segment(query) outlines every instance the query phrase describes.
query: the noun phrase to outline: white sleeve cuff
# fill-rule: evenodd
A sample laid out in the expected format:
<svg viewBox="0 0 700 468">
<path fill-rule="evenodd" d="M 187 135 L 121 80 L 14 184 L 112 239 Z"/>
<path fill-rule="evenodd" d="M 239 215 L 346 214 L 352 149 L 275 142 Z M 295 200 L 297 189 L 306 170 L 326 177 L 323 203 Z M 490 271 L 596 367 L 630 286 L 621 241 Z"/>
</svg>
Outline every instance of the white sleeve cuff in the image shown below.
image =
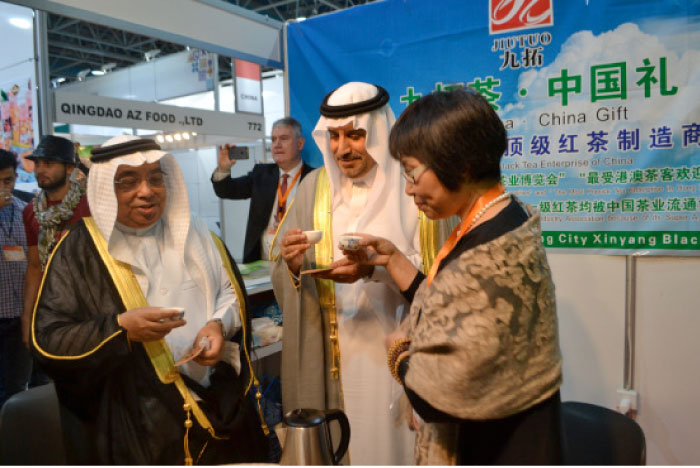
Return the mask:
<svg viewBox="0 0 700 468">
<path fill-rule="evenodd" d="M 212 176 L 212 180 L 215 182 L 218 182 L 230 176 L 230 172 L 221 172 L 216 169 Z"/>
</svg>

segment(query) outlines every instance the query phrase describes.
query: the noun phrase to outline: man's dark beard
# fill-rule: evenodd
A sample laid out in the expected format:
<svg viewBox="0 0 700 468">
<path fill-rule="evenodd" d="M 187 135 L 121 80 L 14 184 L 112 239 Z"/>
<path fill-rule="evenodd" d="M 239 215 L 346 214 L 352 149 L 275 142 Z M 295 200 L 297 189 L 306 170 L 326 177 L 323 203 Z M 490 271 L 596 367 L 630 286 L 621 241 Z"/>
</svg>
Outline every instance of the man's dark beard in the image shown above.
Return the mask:
<svg viewBox="0 0 700 468">
<path fill-rule="evenodd" d="M 50 184 L 43 185 L 37 182 L 39 187 L 40 188 L 48 192 L 52 192 L 57 190 L 65 186 L 67 178 L 68 177 L 67 172 L 64 171 L 64 176 L 58 180 L 48 183 Z"/>
</svg>

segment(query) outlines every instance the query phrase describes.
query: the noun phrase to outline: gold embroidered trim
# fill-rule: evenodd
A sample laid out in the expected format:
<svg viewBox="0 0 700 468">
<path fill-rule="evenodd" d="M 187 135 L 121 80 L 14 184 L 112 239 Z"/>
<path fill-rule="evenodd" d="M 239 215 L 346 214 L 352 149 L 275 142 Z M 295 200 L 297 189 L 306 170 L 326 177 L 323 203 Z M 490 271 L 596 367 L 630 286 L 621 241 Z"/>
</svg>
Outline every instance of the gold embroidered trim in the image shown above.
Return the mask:
<svg viewBox="0 0 700 468">
<path fill-rule="evenodd" d="M 279 256 L 279 254 L 273 258 L 272 254 L 273 252 L 276 241 L 280 232 L 281 227 L 283 224 L 294 203 L 295 199 L 290 202 L 289 207 L 288 207 L 278 225 L 274 236 L 273 237 L 268 253 L 268 257 L 271 261 L 276 262 Z"/>
<path fill-rule="evenodd" d="M 148 306 L 146 299 L 129 265 L 118 261 L 109 254 L 106 241 L 99 230 L 93 218 L 85 217 L 83 219 L 103 262 L 104 263 L 127 310 L 135 308 Z M 165 384 L 174 384 L 180 393 L 186 405 L 189 405 L 199 425 L 208 431 L 213 438 L 220 439 L 228 439 L 228 437 L 217 436 L 210 422 L 195 400 L 175 366 L 171 353 L 165 341 L 161 340 L 141 343 L 146 351 L 160 381 Z"/>
<path fill-rule="evenodd" d="M 321 268 L 330 265 L 333 261 L 333 244 L 330 185 L 327 173 L 324 166 L 319 172 L 316 187 L 314 207 L 314 230 L 323 230 L 324 234 L 319 243 L 315 245 L 315 268 Z M 331 378 L 338 380 L 340 376 L 340 355 L 336 307 L 335 300 L 334 281 L 325 279 L 316 279 L 319 300 L 322 310 L 327 311 L 329 315 L 330 331 L 329 337 L 331 345 L 331 365 L 330 372 Z"/>
<path fill-rule="evenodd" d="M 70 356 L 60 356 L 49 353 L 40 347 L 36 339 L 35 330 L 35 317 L 38 304 L 43 288 L 46 277 L 46 273 L 48 270 L 55 253 L 61 244 L 71 231 L 67 231 L 57 243 L 50 255 L 47 262 L 37 295 L 37 298 L 34 305 L 31 324 L 31 336 L 34 346 L 40 354 L 48 358 L 56 360 L 78 360 L 92 355 L 108 342 L 123 332 L 124 331 L 120 330 L 107 337 L 91 350 L 83 354 Z"/>
<path fill-rule="evenodd" d="M 227 254 L 225 246 L 222 240 L 212 232 L 211 234 L 212 238 L 218 250 L 228 277 L 233 287 L 239 303 L 239 312 L 243 336 L 243 347 L 244 353 L 250 372 L 250 378 L 244 394 L 247 395 L 252 385 L 259 389 L 259 383 L 255 375 L 254 371 L 247 347 L 246 336 L 247 338 L 246 321 L 247 312 L 245 309 L 245 297 L 240 285 L 236 279 L 233 269 Z M 265 421 L 262 410 L 261 401 L 262 395 L 258 390 L 255 395 L 256 399 L 258 412 L 261 422 L 261 426 L 265 435 L 269 435 L 269 429 Z"/>
</svg>

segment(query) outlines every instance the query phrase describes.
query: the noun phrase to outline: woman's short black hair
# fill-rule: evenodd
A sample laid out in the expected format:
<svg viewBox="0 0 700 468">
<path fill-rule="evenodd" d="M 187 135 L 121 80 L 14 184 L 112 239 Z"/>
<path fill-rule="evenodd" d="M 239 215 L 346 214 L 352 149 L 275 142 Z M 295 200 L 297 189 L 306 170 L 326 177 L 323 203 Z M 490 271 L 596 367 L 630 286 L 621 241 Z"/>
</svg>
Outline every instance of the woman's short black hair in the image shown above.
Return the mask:
<svg viewBox="0 0 700 468">
<path fill-rule="evenodd" d="M 507 134 L 502 121 L 487 100 L 477 92 L 470 89 L 459 88 L 448 92 L 436 92 L 416 100 L 405 109 L 396 122 L 391 131 L 389 145 L 392 156 L 397 159 L 402 155 L 415 157 L 433 171 L 441 183 L 450 191 L 456 191 L 465 182 L 475 183 L 487 181 L 500 182 L 500 160 L 507 147 Z"/>
</svg>

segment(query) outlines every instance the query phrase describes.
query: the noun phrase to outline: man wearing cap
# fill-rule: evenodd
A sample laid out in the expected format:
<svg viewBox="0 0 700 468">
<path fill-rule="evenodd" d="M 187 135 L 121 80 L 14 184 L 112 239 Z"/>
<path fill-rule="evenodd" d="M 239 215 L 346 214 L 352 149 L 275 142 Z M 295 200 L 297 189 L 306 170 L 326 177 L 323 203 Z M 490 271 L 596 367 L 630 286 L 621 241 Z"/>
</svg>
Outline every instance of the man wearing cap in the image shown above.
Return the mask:
<svg viewBox="0 0 700 468">
<path fill-rule="evenodd" d="M 41 192 L 22 211 L 28 250 L 28 262 L 25 283 L 24 310 L 22 317 L 23 340 L 28 346 L 30 317 L 35 304 L 42 274 L 49 256 L 59 238 L 68 227 L 90 213 L 86 197 L 79 184 L 71 181 L 71 174 L 75 170 L 77 158 L 73 143 L 65 138 L 48 135 L 42 138 L 32 155 L 26 157 L 35 163 L 35 173 Z"/>
<path fill-rule="evenodd" d="M 295 196 L 298 184 L 312 169 L 302 161 L 301 154 L 305 141 L 301 134 L 301 126 L 297 120 L 291 117 L 286 117 L 273 122 L 271 147 L 274 164 L 256 164 L 251 172 L 241 177 L 231 178 L 231 169 L 237 160 L 228 158 L 229 144 L 219 148 L 217 169 L 212 176 L 213 187 L 217 196 L 226 199 L 251 199 L 243 252 L 243 263 L 269 258 L 269 252 L 279 224 Z"/>
<path fill-rule="evenodd" d="M 398 398 L 400 389 L 386 369 L 385 337 L 395 329 L 408 309 L 406 301 L 388 278 L 386 270 L 353 264 L 343 256 L 338 246 L 340 236 L 345 233 L 361 232 L 390 237 L 416 266 L 429 265 L 437 247 L 437 224 L 419 220 L 419 212 L 405 192 L 399 163 L 390 157 L 388 146 L 389 131 L 395 120 L 385 89 L 373 84 L 350 82 L 327 95 L 321 107 L 321 117 L 312 134 L 324 158 L 324 167 L 313 171 L 300 185 L 295 201 L 280 229 L 280 255 L 273 267 L 272 278 L 274 290 L 284 314 L 284 328 L 281 372 L 284 410 L 288 411 L 297 408 L 341 408 L 346 412 L 351 426 L 349 463 L 361 465 L 388 465 L 411 464 L 413 459 L 413 434 L 395 421 L 390 409 Z M 321 243 L 310 246 L 303 230 L 323 230 Z M 311 275 L 302 272 L 314 268 L 331 268 Z"/>
<path fill-rule="evenodd" d="M 18 164 L 15 154 L 0 148 L 0 385 L 0 408 L 9 397 L 25 389 L 31 372 L 31 356 L 22 342 L 21 320 L 24 292 L 24 278 L 27 262 L 27 249 L 21 213 L 27 203 L 12 195 L 17 176 L 16 171 Z"/>
<path fill-rule="evenodd" d="M 73 464 L 215 464 L 264 461 L 267 447 L 263 431 L 267 429 L 256 414 L 249 395 L 255 382 L 248 353 L 250 323 L 245 313 L 246 298 L 239 272 L 222 242 L 208 231 L 204 223 L 190 214 L 184 178 L 173 156 L 160 150 L 155 141 L 119 135 L 94 151 L 88 179 L 88 198 L 93 217 L 83 218 L 60 242 L 48 262 L 44 281 L 32 322 L 31 342 L 34 353 L 54 380 L 61 405 L 82 424 L 88 437 L 82 439 L 83 449 L 71 451 Z"/>
</svg>

